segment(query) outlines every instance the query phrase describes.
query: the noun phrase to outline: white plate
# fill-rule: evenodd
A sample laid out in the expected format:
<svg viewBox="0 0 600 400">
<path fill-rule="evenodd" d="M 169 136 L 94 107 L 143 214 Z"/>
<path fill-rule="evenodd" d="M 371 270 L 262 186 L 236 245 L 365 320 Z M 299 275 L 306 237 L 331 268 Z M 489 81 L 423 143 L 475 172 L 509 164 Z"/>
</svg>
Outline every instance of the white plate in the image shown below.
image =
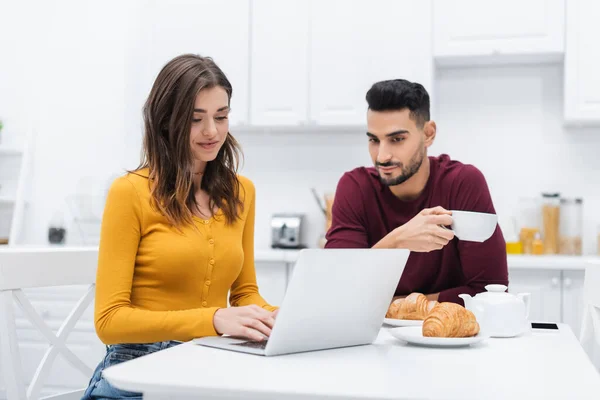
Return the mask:
<svg viewBox="0 0 600 400">
<path fill-rule="evenodd" d="M 459 347 L 466 346 L 480 342 L 490 337 L 480 333 L 474 337 L 458 338 L 423 337 L 422 333 L 422 326 L 414 326 L 412 327 L 408 327 L 394 328 L 389 330 L 389 333 L 398 339 L 405 341 L 412 344 L 431 347 Z"/>
<path fill-rule="evenodd" d="M 385 318 L 384 321 L 386 324 L 398 327 L 418 326 L 422 326 L 423 322 L 423 320 L 407 320 L 399 319 Z"/>
</svg>

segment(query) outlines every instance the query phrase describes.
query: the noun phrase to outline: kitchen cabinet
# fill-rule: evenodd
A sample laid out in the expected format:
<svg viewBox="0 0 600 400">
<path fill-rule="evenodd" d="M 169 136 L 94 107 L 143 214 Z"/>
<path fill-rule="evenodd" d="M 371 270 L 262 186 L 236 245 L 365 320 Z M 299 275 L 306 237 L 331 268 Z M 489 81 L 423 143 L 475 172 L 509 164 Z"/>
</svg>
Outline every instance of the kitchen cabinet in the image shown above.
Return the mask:
<svg viewBox="0 0 600 400">
<path fill-rule="evenodd" d="M 522 1 L 516 0 L 494 1 L 462 0 L 433 0 L 433 52 L 437 65 L 465 65 L 516 62 L 537 62 L 561 60 L 564 54 L 565 14 L 565 0 L 540 0 Z M 590 20 L 593 13 L 589 12 Z M 590 5 L 594 0 L 589 0 Z"/>
<path fill-rule="evenodd" d="M 354 3 L 350 7 L 346 1 L 334 0 L 277 2 L 269 0 L 252 3 L 251 75 L 251 125 L 308 126 L 363 126 L 366 122 L 366 91 L 378 80 L 402 78 L 422 83 L 431 93 L 433 84 L 433 66 L 431 48 L 431 4 L 430 0 L 417 2 L 406 0 L 378 0 Z"/>
<path fill-rule="evenodd" d="M 581 329 L 584 307 L 584 285 L 585 271 L 563 271 L 563 279 L 562 285 L 563 293 L 562 310 L 563 322 L 569 325 L 572 329 L 577 337 L 579 337 Z"/>
<path fill-rule="evenodd" d="M 379 0 L 353 3 L 350 7 L 346 1 L 338 0 L 312 1 L 310 10 L 310 121 L 318 125 L 365 125 L 367 105 L 365 95 L 372 84 L 379 80 L 401 78 L 421 83 L 428 91 L 432 92 L 433 68 L 431 49 L 431 1 Z"/>
<path fill-rule="evenodd" d="M 203 0 L 184 0 L 158 1 L 151 2 L 149 13 L 150 25 L 147 48 L 148 55 L 147 76 L 149 82 L 153 82 L 160 69 L 172 58 L 183 53 L 191 53 L 212 57 L 218 66 L 225 72 L 233 87 L 233 93 L 231 104 L 230 125 L 244 125 L 248 122 L 249 58 L 249 30 L 250 0 L 234 0 L 230 2 Z"/>
<path fill-rule="evenodd" d="M 366 122 L 366 92 L 374 82 L 385 79 L 403 78 L 421 83 L 431 93 L 433 86 L 433 67 L 431 37 L 431 0 L 416 2 L 408 0 L 377 0 L 357 3 L 349 7 L 346 2 L 339 0 L 308 1 L 292 0 L 288 2 L 236 0 L 234 4 L 199 0 L 177 0 L 170 2 L 155 0 L 144 11 L 148 21 L 141 35 L 145 43 L 136 62 L 146 65 L 142 76 L 135 79 L 146 82 L 138 92 L 147 92 L 161 67 L 175 55 L 192 52 L 211 56 L 227 75 L 233 85 L 232 110 L 230 120 L 231 126 L 364 126 Z M 226 19 L 198 17 L 203 15 L 227 15 Z"/>
<path fill-rule="evenodd" d="M 309 6 L 305 0 L 290 0 L 285 2 L 274 0 L 261 0 L 252 3 L 251 38 L 251 83 L 250 120 L 252 125 L 264 126 L 275 125 L 303 125 L 308 121 L 308 79 L 309 39 L 308 18 Z"/>
<path fill-rule="evenodd" d="M 568 324 L 578 338 L 582 320 L 584 304 L 583 293 L 585 271 L 581 269 L 573 270 L 567 269 L 563 270 L 549 269 L 509 269 L 509 293 L 531 292 L 531 305 L 529 319 L 536 321 L 560 322 Z"/>
<path fill-rule="evenodd" d="M 597 21 L 600 14 L 600 3 L 595 0 L 567 0 L 567 16 L 566 21 L 568 28 L 566 32 L 566 43 L 564 69 L 564 118 L 566 124 L 600 125 L 600 76 L 598 72 L 600 68 L 600 48 L 597 44 L 597 39 L 600 35 L 600 26 Z"/>
<path fill-rule="evenodd" d="M 509 269 L 509 293 L 530 293 L 530 308 L 529 319 L 533 321 L 561 322 L 561 270 Z"/>
</svg>

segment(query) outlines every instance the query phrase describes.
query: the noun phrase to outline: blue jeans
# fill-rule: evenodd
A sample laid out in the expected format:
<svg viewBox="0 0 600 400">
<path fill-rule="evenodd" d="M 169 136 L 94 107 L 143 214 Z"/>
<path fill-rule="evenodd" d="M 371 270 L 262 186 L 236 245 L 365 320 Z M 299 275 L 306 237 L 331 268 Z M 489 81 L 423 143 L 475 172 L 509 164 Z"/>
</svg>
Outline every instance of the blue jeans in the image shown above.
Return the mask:
<svg viewBox="0 0 600 400">
<path fill-rule="evenodd" d="M 107 399 L 116 400 L 121 399 L 138 400 L 142 400 L 142 393 L 130 392 L 118 389 L 110 385 L 102 376 L 103 370 L 111 366 L 127 361 L 158 351 L 175 346 L 181 343 L 176 341 L 166 341 L 162 342 L 143 344 L 120 344 L 107 346 L 107 351 L 104 358 L 97 367 L 81 400 L 103 400 Z"/>
</svg>

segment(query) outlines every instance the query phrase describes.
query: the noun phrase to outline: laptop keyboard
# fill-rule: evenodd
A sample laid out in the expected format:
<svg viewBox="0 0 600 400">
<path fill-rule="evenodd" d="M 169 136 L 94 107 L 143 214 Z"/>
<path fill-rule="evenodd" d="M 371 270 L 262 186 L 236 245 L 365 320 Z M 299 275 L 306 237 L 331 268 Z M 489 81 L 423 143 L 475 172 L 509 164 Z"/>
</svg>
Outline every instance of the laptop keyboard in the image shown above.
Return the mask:
<svg viewBox="0 0 600 400">
<path fill-rule="evenodd" d="M 232 345 L 234 345 L 259 349 L 265 349 L 268 341 L 254 342 L 256 341 L 248 341 L 246 342 L 236 343 Z"/>
</svg>

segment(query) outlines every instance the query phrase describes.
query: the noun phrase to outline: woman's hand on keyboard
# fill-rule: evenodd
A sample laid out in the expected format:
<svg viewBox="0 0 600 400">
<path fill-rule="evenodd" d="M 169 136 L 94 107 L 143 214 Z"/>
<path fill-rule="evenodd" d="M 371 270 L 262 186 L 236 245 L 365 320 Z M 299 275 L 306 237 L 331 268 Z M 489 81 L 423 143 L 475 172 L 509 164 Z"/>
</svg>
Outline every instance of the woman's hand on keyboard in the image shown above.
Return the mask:
<svg viewBox="0 0 600 400">
<path fill-rule="evenodd" d="M 251 306 L 233 307 L 219 309 L 214 315 L 213 322 L 216 332 L 221 335 L 225 334 L 231 336 L 250 339 L 250 340 L 261 341 L 270 336 L 271 330 L 275 321 L 273 313 L 255 305 L 249 305 Z"/>
</svg>

